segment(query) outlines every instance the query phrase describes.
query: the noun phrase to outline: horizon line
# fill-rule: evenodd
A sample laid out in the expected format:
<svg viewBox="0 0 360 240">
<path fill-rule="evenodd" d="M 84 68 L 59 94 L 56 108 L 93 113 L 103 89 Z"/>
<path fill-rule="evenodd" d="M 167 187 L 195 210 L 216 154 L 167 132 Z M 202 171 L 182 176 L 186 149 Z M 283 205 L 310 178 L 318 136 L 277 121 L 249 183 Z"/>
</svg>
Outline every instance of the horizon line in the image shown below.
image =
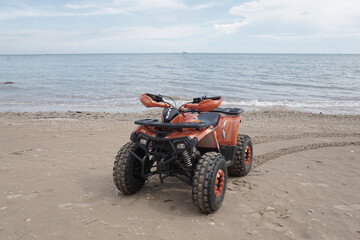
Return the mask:
<svg viewBox="0 0 360 240">
<path fill-rule="evenodd" d="M 251 52 L 232 52 L 234 53 L 226 52 L 188 52 L 185 51 L 181 52 L 120 52 L 108 53 L 104 52 L 94 53 L 8 53 L 4 54 L 0 53 L 0 56 L 24 56 L 45 55 L 107 55 L 128 54 L 254 54 L 254 55 L 258 54 L 289 55 L 360 55 L 360 53 L 310 53 L 312 52 L 306 53 L 282 52 L 265 52 L 261 53 Z"/>
</svg>

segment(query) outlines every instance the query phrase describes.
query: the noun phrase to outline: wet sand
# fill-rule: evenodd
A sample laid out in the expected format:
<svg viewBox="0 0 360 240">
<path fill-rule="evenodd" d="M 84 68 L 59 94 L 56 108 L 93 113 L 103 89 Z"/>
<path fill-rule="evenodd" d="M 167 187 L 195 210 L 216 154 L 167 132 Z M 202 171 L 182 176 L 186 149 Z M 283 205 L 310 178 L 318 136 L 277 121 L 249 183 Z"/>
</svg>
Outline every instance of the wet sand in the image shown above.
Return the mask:
<svg viewBox="0 0 360 240">
<path fill-rule="evenodd" d="M 128 197 L 117 191 L 112 181 L 112 167 L 115 155 L 119 148 L 128 141 L 136 119 L 159 117 L 155 111 L 142 114 L 119 114 L 76 112 L 56 113 L 0 113 L 0 239 L 170 239 L 296 239 L 360 239 L 360 116 L 330 115 L 268 110 L 259 112 L 245 112 L 239 131 L 252 137 L 254 145 L 254 163 L 250 175 L 240 178 L 230 178 L 222 207 L 214 214 L 204 215 L 193 204 L 191 198 L 191 187 L 175 179 L 166 179 L 163 185 L 156 176 L 150 179 L 139 193 Z"/>
</svg>

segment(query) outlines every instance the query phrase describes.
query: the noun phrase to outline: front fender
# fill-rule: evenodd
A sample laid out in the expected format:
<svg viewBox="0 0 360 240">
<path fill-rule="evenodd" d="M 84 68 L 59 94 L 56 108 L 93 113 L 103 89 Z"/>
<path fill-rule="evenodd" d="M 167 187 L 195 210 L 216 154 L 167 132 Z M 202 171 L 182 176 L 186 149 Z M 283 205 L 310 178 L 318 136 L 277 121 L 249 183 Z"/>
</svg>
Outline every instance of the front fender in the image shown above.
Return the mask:
<svg viewBox="0 0 360 240">
<path fill-rule="evenodd" d="M 213 128 L 209 128 L 202 131 L 202 132 L 196 135 L 196 136 L 198 139 L 197 147 L 209 148 L 213 148 L 218 150 L 219 152 L 219 144 L 216 137 L 216 134 Z"/>
</svg>

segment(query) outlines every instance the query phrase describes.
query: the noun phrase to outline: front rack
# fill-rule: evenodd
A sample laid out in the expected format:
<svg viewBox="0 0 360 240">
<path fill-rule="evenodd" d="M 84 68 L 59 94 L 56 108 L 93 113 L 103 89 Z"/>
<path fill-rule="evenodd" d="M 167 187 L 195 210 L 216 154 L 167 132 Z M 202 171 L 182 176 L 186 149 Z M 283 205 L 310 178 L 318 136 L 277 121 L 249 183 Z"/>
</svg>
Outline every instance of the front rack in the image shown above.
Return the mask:
<svg viewBox="0 0 360 240">
<path fill-rule="evenodd" d="M 134 123 L 138 125 L 141 125 L 147 127 L 163 128 L 168 129 L 177 129 L 190 128 L 201 129 L 206 128 L 211 126 L 209 123 L 205 122 L 193 122 L 173 123 L 164 123 L 157 119 L 142 119 L 140 120 L 136 120 Z"/>
</svg>

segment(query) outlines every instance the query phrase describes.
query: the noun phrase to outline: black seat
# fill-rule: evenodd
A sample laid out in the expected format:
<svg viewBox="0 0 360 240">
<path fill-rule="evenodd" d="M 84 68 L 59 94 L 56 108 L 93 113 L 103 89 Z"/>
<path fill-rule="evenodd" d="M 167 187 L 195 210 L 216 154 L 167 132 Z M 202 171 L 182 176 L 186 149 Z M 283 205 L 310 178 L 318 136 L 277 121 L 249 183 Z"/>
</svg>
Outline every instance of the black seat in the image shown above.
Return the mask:
<svg viewBox="0 0 360 240">
<path fill-rule="evenodd" d="M 202 122 L 204 122 L 208 123 L 214 127 L 216 127 L 218 123 L 220 116 L 218 113 L 202 113 L 198 115 L 198 119 Z"/>
</svg>

